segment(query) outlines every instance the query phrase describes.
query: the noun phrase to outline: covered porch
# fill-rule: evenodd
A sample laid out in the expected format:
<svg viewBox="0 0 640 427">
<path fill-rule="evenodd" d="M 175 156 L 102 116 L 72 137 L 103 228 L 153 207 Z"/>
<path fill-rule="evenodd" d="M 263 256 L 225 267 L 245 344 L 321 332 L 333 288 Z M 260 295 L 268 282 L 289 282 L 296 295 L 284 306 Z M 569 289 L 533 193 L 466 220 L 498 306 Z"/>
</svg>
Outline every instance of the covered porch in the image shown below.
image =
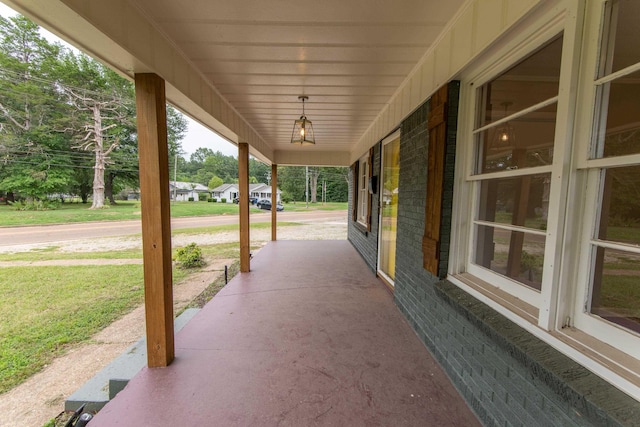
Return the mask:
<svg viewBox="0 0 640 427">
<path fill-rule="evenodd" d="M 136 425 L 174 426 L 187 419 L 191 425 L 407 425 L 470 426 L 479 424 L 472 412 L 394 304 L 392 295 L 373 273 L 348 241 L 279 241 L 270 243 L 258 252 L 252 261 L 251 272 L 240 273 L 176 335 L 175 358 L 169 367 L 158 369 L 144 368 L 91 422 L 91 426 Z"/>
</svg>

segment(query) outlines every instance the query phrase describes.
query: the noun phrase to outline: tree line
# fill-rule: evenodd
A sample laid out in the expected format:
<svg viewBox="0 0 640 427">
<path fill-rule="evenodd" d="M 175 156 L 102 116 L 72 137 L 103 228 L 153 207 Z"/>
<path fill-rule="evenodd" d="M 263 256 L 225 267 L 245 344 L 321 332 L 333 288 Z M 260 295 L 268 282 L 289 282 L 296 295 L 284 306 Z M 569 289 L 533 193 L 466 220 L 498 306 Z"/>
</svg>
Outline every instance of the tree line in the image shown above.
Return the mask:
<svg viewBox="0 0 640 427">
<path fill-rule="evenodd" d="M 309 189 L 309 201 L 313 203 L 322 201 L 323 193 L 327 202 L 346 202 L 348 197 L 348 167 L 325 167 L 279 166 L 278 171 L 278 186 L 283 192 L 282 197 L 285 202 L 305 201 L 306 181 Z M 171 178 L 176 177 L 178 181 L 200 183 L 213 189 L 223 184 L 238 183 L 238 163 L 237 158 L 206 148 L 198 148 L 188 160 L 178 154 L 177 161 L 170 165 Z M 251 157 L 249 163 L 249 174 L 251 183 L 271 183 L 271 167 Z"/>
</svg>

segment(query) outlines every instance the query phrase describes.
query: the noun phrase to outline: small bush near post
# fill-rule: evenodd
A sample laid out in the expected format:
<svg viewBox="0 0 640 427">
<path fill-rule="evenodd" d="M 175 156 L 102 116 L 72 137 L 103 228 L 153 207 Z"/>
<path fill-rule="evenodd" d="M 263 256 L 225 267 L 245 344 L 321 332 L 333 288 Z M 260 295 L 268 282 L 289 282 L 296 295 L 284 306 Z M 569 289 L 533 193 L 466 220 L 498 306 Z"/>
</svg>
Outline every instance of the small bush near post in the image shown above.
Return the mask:
<svg viewBox="0 0 640 427">
<path fill-rule="evenodd" d="M 205 193 L 198 193 L 198 200 L 201 201 L 207 201 L 208 197 L 209 196 Z"/>
<path fill-rule="evenodd" d="M 201 250 L 196 243 L 191 243 L 186 246 L 177 250 L 176 257 L 180 268 L 185 269 L 202 267 L 205 263 L 202 254 Z"/>
<path fill-rule="evenodd" d="M 227 199 L 225 198 L 221 198 L 221 203 L 226 203 L 227 201 Z"/>
<path fill-rule="evenodd" d="M 194 200 L 194 198 L 193 197 L 189 197 L 188 200 L 189 202 L 193 202 Z"/>
<path fill-rule="evenodd" d="M 206 201 L 209 203 L 212 203 L 216 201 L 214 200 L 216 199 L 210 198 Z"/>
</svg>

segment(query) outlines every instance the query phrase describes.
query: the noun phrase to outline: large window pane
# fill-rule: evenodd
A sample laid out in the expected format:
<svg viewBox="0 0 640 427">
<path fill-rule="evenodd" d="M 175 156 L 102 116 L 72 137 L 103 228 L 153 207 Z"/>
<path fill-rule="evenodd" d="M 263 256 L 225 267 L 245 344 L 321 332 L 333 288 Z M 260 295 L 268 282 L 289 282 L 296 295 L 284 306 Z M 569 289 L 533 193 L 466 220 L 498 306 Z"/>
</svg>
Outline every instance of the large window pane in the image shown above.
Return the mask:
<svg viewBox="0 0 640 427">
<path fill-rule="evenodd" d="M 603 170 L 604 179 L 599 229 L 597 235 L 599 239 L 631 244 L 640 245 L 640 166 L 622 167 Z"/>
<path fill-rule="evenodd" d="M 598 88 L 599 98 L 601 102 L 600 110 L 602 115 L 600 123 L 601 130 L 597 134 L 598 139 L 595 157 L 607 157 L 640 153 L 640 72 L 636 72 L 603 85 Z"/>
<path fill-rule="evenodd" d="M 506 230 L 490 226 L 476 225 L 477 241 L 475 255 L 475 263 L 504 276 L 508 277 L 536 290 L 541 290 L 543 262 L 545 247 L 545 237 L 528 233 Z"/>
<path fill-rule="evenodd" d="M 478 93 L 478 110 L 481 114 L 477 116 L 476 128 L 480 128 L 512 114 L 554 97 L 558 94 L 560 68 L 562 44 L 562 37 L 559 37 L 498 77 L 479 88 Z"/>
<path fill-rule="evenodd" d="M 590 308 L 590 312 L 615 323 L 640 333 L 640 255 L 624 251 L 598 247 L 596 247 L 596 261 L 594 274 Z"/>
<path fill-rule="evenodd" d="M 535 229 L 546 230 L 547 224 L 550 184 L 550 174 L 540 174 L 536 175 L 499 179 L 486 180 L 481 183 L 480 200 L 478 220 L 522 226 Z"/>
<path fill-rule="evenodd" d="M 599 76 L 601 77 L 625 68 L 640 61 L 640 27 L 638 24 L 638 18 L 640 15 L 640 2 L 637 0 L 614 0 L 609 2 L 609 14 L 606 24 L 603 50 L 603 57 L 600 66 Z"/>
<path fill-rule="evenodd" d="M 496 127 L 488 129 L 478 134 L 478 160 L 477 173 L 486 173 L 504 170 L 509 170 L 548 165 L 553 162 L 553 152 L 557 103 L 554 103 L 544 108 L 530 113 Z"/>
</svg>

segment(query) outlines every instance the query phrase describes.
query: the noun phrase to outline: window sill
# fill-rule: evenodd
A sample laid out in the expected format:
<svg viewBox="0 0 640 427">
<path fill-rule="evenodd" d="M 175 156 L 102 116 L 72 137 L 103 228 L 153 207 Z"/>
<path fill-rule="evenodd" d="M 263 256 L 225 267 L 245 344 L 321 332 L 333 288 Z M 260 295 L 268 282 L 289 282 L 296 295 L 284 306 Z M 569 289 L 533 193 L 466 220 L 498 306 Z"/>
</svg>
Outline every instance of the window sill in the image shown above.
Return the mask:
<svg viewBox="0 0 640 427">
<path fill-rule="evenodd" d="M 368 229 L 367 225 L 357 221 L 356 220 L 353 224 L 356 229 L 366 235 L 368 234 Z"/>
<path fill-rule="evenodd" d="M 453 277 L 468 287 L 503 306 L 518 315 L 532 324 L 537 325 L 539 313 L 538 308 L 533 306 L 487 282 L 468 273 L 462 273 Z"/>
<path fill-rule="evenodd" d="M 496 288 L 468 274 L 460 274 L 439 282 L 435 287 L 439 296 L 500 347 L 528 369 L 530 373 L 598 425 L 621 425 L 633 424 L 640 416 L 640 402 L 630 396 L 636 396 L 640 383 L 638 375 L 640 368 L 638 361 L 603 343 L 596 343 L 594 338 L 571 327 L 555 332 L 544 331 L 536 325 L 537 310 L 524 306 L 523 302 L 510 295 L 506 297 Z M 508 315 L 498 311 L 477 298 L 471 289 L 513 312 L 526 313 L 523 317 L 513 316 L 513 321 Z M 636 368 L 635 373 L 630 372 L 629 368 Z M 627 390 L 627 394 L 620 389 Z"/>
<path fill-rule="evenodd" d="M 577 328 L 571 327 L 552 332 L 555 337 L 584 354 L 586 356 L 596 361 L 601 365 L 625 379 L 636 386 L 640 387 L 640 361 L 629 355 L 599 340 Z"/>
</svg>

